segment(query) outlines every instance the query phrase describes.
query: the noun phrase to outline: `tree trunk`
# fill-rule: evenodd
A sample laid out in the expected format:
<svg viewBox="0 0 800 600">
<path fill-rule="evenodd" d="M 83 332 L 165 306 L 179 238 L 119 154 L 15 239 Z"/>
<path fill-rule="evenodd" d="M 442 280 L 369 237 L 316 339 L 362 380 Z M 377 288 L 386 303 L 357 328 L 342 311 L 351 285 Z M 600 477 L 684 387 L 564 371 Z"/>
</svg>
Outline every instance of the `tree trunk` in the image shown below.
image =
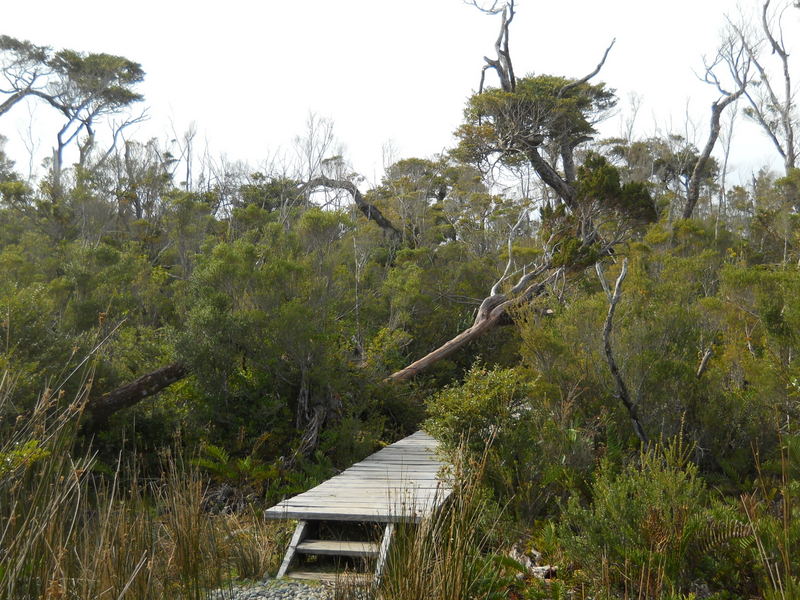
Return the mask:
<svg viewBox="0 0 800 600">
<path fill-rule="evenodd" d="M 383 381 L 390 382 L 400 382 L 410 379 L 442 359 L 446 358 L 467 344 L 503 322 L 509 313 L 509 309 L 520 305 L 543 293 L 548 283 L 557 278 L 563 271 L 559 268 L 542 281 L 527 287 L 520 294 L 509 299 L 503 294 L 497 294 L 486 298 L 482 303 L 477 316 L 473 325 L 428 354 L 389 376 Z"/>
<path fill-rule="evenodd" d="M 616 282 L 613 294 L 610 293 L 598 263 L 598 275 L 609 298 L 609 308 L 603 330 L 603 343 L 604 351 L 610 371 L 614 380 L 618 398 L 622 401 L 629 415 L 635 434 L 643 444 L 648 444 L 648 439 L 639 419 L 637 405 L 632 399 L 615 360 L 611 344 L 611 336 L 613 324 L 613 319 L 616 307 L 621 297 L 621 287 L 627 273 L 627 259 L 624 259 L 619 277 Z"/>
<path fill-rule="evenodd" d="M 401 231 L 394 226 L 391 221 L 384 216 L 378 208 L 364 199 L 362 194 L 355 184 L 350 181 L 344 180 L 335 180 L 325 176 L 320 176 L 309 181 L 303 188 L 307 190 L 312 190 L 319 187 L 323 187 L 344 190 L 350 193 L 356 205 L 366 218 L 373 221 L 392 237 L 398 239 L 402 237 Z"/>
<path fill-rule="evenodd" d="M 687 188 L 687 201 L 682 215 L 684 219 L 688 219 L 692 217 L 693 212 L 699 199 L 700 187 L 700 182 L 703 170 L 707 163 L 718 139 L 720 131 L 720 121 L 723 110 L 742 95 L 744 90 L 743 89 L 735 93 L 729 95 L 723 99 L 715 101 L 712 105 L 712 113 L 710 123 L 710 128 L 708 140 L 695 165 L 689 182 Z"/>
<path fill-rule="evenodd" d="M 86 407 L 88 417 L 84 427 L 84 431 L 95 431 L 103 427 L 111 416 L 118 411 L 133 406 L 142 400 L 159 392 L 190 374 L 187 367 L 183 364 L 176 362 L 146 374 L 131 382 L 90 401 Z"/>
</svg>

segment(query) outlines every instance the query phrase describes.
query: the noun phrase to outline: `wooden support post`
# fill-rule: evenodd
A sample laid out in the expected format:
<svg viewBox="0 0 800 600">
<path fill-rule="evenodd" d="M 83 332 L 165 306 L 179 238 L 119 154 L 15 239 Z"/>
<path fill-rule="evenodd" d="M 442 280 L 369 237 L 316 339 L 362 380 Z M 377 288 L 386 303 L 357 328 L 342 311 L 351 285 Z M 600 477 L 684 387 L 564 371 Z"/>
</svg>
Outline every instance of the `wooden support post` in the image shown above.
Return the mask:
<svg viewBox="0 0 800 600">
<path fill-rule="evenodd" d="M 307 521 L 300 520 L 297 525 L 285 556 L 276 576 L 277 580 L 285 576 L 294 557 L 297 547 L 305 536 L 307 525 Z"/>
<path fill-rule="evenodd" d="M 373 582 L 373 586 L 376 587 L 379 585 L 386 562 L 388 556 L 388 552 L 394 531 L 394 523 L 387 523 L 380 546 L 379 553 L 376 565 L 375 574 Z"/>
</svg>

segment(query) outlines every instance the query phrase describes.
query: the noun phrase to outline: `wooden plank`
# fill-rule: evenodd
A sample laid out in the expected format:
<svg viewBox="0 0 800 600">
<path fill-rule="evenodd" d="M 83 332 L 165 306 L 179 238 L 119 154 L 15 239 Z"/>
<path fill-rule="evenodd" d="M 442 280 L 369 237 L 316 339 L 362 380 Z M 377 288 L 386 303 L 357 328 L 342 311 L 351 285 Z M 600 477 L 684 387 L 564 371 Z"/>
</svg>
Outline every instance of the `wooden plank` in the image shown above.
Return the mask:
<svg viewBox="0 0 800 600">
<path fill-rule="evenodd" d="M 325 571 L 302 570 L 288 572 L 287 577 L 292 579 L 317 581 L 335 584 L 358 585 L 368 585 L 372 576 L 367 573 L 355 573 L 349 572 L 345 573 Z"/>
<path fill-rule="evenodd" d="M 347 508 L 356 509 L 368 509 L 394 511 L 405 511 L 417 509 L 424 509 L 434 504 L 432 502 L 412 504 L 403 504 L 380 502 L 352 502 L 343 507 L 346 511 Z M 309 501 L 288 504 L 284 506 L 289 510 L 320 509 L 335 509 L 343 506 L 341 504 L 326 502 Z"/>
<path fill-rule="evenodd" d="M 352 502 L 358 503 L 405 504 L 416 502 L 433 502 L 442 503 L 450 495 L 451 490 L 432 490 L 399 491 L 393 494 L 378 493 L 354 493 L 350 491 L 332 495 L 318 492 L 303 494 L 283 501 L 270 509 L 300 503 L 331 503 L 341 505 L 346 505 Z"/>
<path fill-rule="evenodd" d="M 307 522 L 301 520 L 296 527 L 288 548 L 276 577 L 278 579 L 282 578 L 286 573 L 294 556 L 297 547 L 304 537 L 307 527 Z"/>
<path fill-rule="evenodd" d="M 313 503 L 347 505 L 352 504 L 381 504 L 383 505 L 400 504 L 404 505 L 415 502 L 433 502 L 440 498 L 445 498 L 444 494 L 428 493 L 430 494 L 409 494 L 405 496 L 399 496 L 388 497 L 385 495 L 374 495 L 372 496 L 363 494 L 359 495 L 350 494 L 333 496 L 312 494 L 294 497 L 281 503 L 276 506 L 282 506 Z"/>
<path fill-rule="evenodd" d="M 330 513 L 334 512 L 345 514 L 349 511 L 354 513 L 361 512 L 381 513 L 389 515 L 410 514 L 414 514 L 430 510 L 438 506 L 433 503 L 423 503 L 412 505 L 405 505 L 371 504 L 364 503 L 360 504 L 350 504 L 344 507 L 340 505 L 316 503 L 309 504 L 299 504 L 287 505 L 282 512 L 305 512 L 314 513 L 325 512 Z"/>
<path fill-rule="evenodd" d="M 377 523 L 400 522 L 407 522 L 417 523 L 429 514 L 431 510 L 421 511 L 395 511 L 381 510 L 343 509 L 328 508 L 324 510 L 286 510 L 279 514 L 275 513 L 264 515 L 268 518 L 314 520 L 362 522 Z"/>
<path fill-rule="evenodd" d="M 438 488 L 451 489 L 450 481 L 432 480 L 406 481 L 402 482 L 394 481 L 374 481 L 353 479 L 333 482 L 328 482 L 310 489 L 304 493 L 316 490 L 339 489 L 339 490 L 352 489 L 366 489 L 371 488 L 382 489 L 434 489 Z"/>
<path fill-rule="evenodd" d="M 298 545 L 296 552 L 308 554 L 367 557 L 377 557 L 380 549 L 378 543 L 373 542 L 357 541 L 317 540 L 306 540 Z"/>
<path fill-rule="evenodd" d="M 381 543 L 374 576 L 373 584 L 377 589 L 385 566 L 388 553 L 394 531 L 394 523 L 387 523 Z"/>
<path fill-rule="evenodd" d="M 378 505 L 373 504 L 349 505 L 343 510 L 334 505 L 322 505 L 318 504 L 300 505 L 294 505 L 286 507 L 286 512 L 292 512 L 312 514 L 313 513 L 335 513 L 348 514 L 348 511 L 352 513 L 368 513 L 372 514 L 401 515 L 407 514 L 412 515 L 420 514 L 432 510 L 436 506 L 430 502 L 429 504 L 422 504 L 402 506 Z"/>
<path fill-rule="evenodd" d="M 390 503 L 395 502 L 406 503 L 417 500 L 422 501 L 434 500 L 438 497 L 443 497 L 444 493 L 437 493 L 437 490 L 421 491 L 391 494 L 380 491 L 372 493 L 363 492 L 359 493 L 349 492 L 342 492 L 337 494 L 309 493 L 289 499 L 278 504 L 283 505 L 291 503 L 296 499 L 308 500 L 338 502 L 344 504 L 344 503 L 365 501 Z"/>
<path fill-rule="evenodd" d="M 350 497 L 342 500 L 326 498 L 299 498 L 284 502 L 273 507 L 267 510 L 268 513 L 278 513 L 299 506 L 320 506 L 333 507 L 345 509 L 349 506 L 362 506 L 366 505 L 375 506 L 382 506 L 388 508 L 405 508 L 417 506 L 440 506 L 447 500 L 447 496 L 430 496 L 428 497 L 421 497 L 404 501 L 392 501 L 376 499 L 366 500 L 355 499 Z"/>
</svg>

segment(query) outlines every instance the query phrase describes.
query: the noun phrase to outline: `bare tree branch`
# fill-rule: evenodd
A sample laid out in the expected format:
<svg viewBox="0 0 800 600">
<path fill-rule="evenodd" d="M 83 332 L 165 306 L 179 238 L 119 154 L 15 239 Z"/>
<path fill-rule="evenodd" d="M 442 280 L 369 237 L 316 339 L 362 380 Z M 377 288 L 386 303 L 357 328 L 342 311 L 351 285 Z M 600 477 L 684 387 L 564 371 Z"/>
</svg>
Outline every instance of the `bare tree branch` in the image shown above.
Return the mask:
<svg viewBox="0 0 800 600">
<path fill-rule="evenodd" d="M 310 192 L 317 188 L 322 187 L 343 190 L 351 194 L 356 205 L 366 218 L 373 221 L 392 237 L 398 239 L 402 237 L 401 231 L 394 226 L 381 212 L 378 208 L 364 199 L 361 192 L 353 182 L 346 180 L 338 180 L 330 178 L 326 176 L 318 176 L 302 186 L 302 191 L 306 191 Z"/>
<path fill-rule="evenodd" d="M 496 295 L 499 291 L 499 286 L 508 278 L 513 262 L 513 240 L 516 232 L 522 223 L 528 212 L 527 209 L 523 209 L 516 223 L 514 224 L 509 232 L 507 243 L 508 258 L 504 272 L 491 288 L 490 295 Z"/>
<path fill-rule="evenodd" d="M 120 136 L 125 129 L 136 124 L 146 121 L 148 118 L 147 110 L 145 109 L 137 116 L 126 119 L 121 124 L 113 124 L 112 127 L 113 132 L 111 142 L 106 150 L 100 158 L 95 162 L 94 167 L 95 168 L 102 166 L 114 152 L 116 150 L 119 139 Z"/>
<path fill-rule="evenodd" d="M 712 113 L 710 121 L 709 136 L 706 143 L 695 164 L 687 188 L 687 201 L 682 215 L 684 219 L 690 219 L 699 199 L 700 185 L 704 170 L 720 134 L 720 121 L 722 113 L 726 107 L 737 100 L 746 90 L 742 88 L 736 92 L 714 102 L 711 106 Z"/>
<path fill-rule="evenodd" d="M 617 305 L 621 297 L 622 284 L 627 274 L 627 258 L 622 263 L 621 271 L 616 281 L 613 293 L 610 297 L 609 308 L 603 330 L 603 343 L 605 356 L 617 390 L 616 396 L 621 400 L 628 412 L 635 433 L 642 443 L 647 444 L 648 439 L 639 419 L 637 403 L 633 402 L 615 360 L 611 344 L 611 337 L 613 325 L 613 319 Z M 608 290 L 608 286 L 604 279 L 601 268 L 597 266 L 598 275 L 603 285 L 604 289 Z"/>
<path fill-rule="evenodd" d="M 616 40 L 615 37 L 606 49 L 601 60 L 593 71 L 587 75 L 562 87 L 558 94 L 559 97 L 562 97 L 564 93 L 587 82 L 599 73 L 603 66 L 611 50 L 615 44 Z"/>
<path fill-rule="evenodd" d="M 482 70 L 478 93 L 482 93 L 484 88 L 486 70 L 491 68 L 496 71 L 500 80 L 502 90 L 512 92 L 516 89 L 516 80 L 510 55 L 509 46 L 509 27 L 515 15 L 515 0 L 508 0 L 501 9 L 497 7 L 499 1 L 495 0 L 490 8 L 484 8 L 479 5 L 476 0 L 472 0 L 467 3 L 477 8 L 482 12 L 493 15 L 502 14 L 500 31 L 494 45 L 497 57 L 494 59 L 484 56 L 485 64 Z"/>
<path fill-rule="evenodd" d="M 798 148 L 795 136 L 795 129 L 798 125 L 798 120 L 795 112 L 788 53 L 782 35 L 775 36 L 774 30 L 782 31 L 781 14 L 776 25 L 771 22 L 769 16 L 770 0 L 766 0 L 761 7 L 760 22 L 763 37 L 759 39 L 749 27 L 746 18 L 741 16 L 741 23 L 735 23 L 728 17 L 728 27 L 738 41 L 739 51 L 745 53 L 758 75 L 758 88 L 753 93 L 745 88 L 744 95 L 750 105 L 746 114 L 760 125 L 783 160 L 787 172 L 796 166 Z M 781 63 L 783 78 L 783 97 L 780 97 L 772 79 L 761 58 L 761 47 L 764 40 L 768 43 L 773 55 L 777 55 Z M 736 80 L 736 71 L 732 68 L 731 73 Z M 725 57 L 726 61 L 730 62 L 730 57 Z"/>
</svg>

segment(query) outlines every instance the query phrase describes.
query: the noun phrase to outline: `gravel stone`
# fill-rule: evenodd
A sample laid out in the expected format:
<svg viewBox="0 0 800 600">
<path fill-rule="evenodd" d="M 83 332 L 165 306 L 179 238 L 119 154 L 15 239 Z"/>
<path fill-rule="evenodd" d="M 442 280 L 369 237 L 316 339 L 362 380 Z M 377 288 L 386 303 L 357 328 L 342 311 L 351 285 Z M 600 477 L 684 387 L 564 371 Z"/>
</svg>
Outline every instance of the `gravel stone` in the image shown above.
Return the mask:
<svg viewBox="0 0 800 600">
<path fill-rule="evenodd" d="M 261 582 L 245 585 L 236 585 L 226 588 L 212 591 L 208 600 L 334 600 L 335 596 L 333 588 L 331 584 L 320 583 L 310 584 L 284 579 L 278 580 L 268 579 Z M 351 590 L 350 597 L 362 597 L 366 599 L 370 596 L 367 590 L 360 591 Z"/>
<path fill-rule="evenodd" d="M 209 595 L 210 600 L 332 600 L 330 590 L 320 585 L 306 584 L 288 580 L 267 580 L 262 582 L 248 585 L 237 585 L 230 588 L 215 590 Z"/>
</svg>

